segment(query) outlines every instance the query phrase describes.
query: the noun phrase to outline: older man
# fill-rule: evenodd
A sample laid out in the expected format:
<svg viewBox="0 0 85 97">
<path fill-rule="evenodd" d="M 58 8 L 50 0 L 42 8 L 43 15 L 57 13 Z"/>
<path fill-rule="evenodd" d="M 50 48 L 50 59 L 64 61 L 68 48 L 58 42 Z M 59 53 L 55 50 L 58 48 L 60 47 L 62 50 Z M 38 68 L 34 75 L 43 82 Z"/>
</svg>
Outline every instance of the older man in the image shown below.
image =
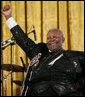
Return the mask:
<svg viewBox="0 0 85 97">
<path fill-rule="evenodd" d="M 47 43 L 40 43 L 36 44 L 29 38 L 27 36 L 16 22 L 11 16 L 11 11 L 12 13 L 11 7 L 10 3 L 9 5 L 4 6 L 3 11 L 2 11 L 7 21 L 7 24 L 15 39 L 17 43 L 26 53 L 30 60 L 31 60 L 39 53 L 41 53 L 42 54 L 39 60 L 39 61 L 38 65 L 34 68 L 33 69 L 31 79 L 29 83 L 25 83 L 30 87 L 27 90 L 22 93 L 22 96 L 79 96 L 83 95 L 82 90 L 83 92 L 83 84 L 80 91 L 77 90 L 74 84 L 75 83 L 79 81 L 82 83 L 83 83 L 83 79 L 84 71 L 83 73 L 84 61 L 84 53 L 79 51 L 75 51 L 67 50 L 67 51 L 62 48 L 62 45 L 65 39 L 64 39 L 62 31 L 61 31 L 58 29 L 50 29 L 47 34 Z"/>
</svg>

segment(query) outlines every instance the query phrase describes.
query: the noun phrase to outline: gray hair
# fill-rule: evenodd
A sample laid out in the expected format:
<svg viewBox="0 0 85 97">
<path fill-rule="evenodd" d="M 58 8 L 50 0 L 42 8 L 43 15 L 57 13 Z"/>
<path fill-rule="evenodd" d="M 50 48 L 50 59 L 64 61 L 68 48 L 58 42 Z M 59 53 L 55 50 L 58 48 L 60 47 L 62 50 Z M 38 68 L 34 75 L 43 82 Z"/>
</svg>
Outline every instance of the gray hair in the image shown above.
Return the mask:
<svg viewBox="0 0 85 97">
<path fill-rule="evenodd" d="M 63 37 L 63 32 L 60 30 L 56 28 L 51 28 L 53 29 L 48 30 L 47 34 L 52 31 L 56 31 L 59 32 Z"/>
</svg>

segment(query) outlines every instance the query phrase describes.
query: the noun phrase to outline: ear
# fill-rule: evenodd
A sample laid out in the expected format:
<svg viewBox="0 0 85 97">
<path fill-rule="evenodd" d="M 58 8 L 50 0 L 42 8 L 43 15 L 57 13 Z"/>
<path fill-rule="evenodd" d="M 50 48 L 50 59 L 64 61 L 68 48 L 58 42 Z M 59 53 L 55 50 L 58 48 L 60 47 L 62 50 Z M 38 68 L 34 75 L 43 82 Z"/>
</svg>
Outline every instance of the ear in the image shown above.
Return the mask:
<svg viewBox="0 0 85 97">
<path fill-rule="evenodd" d="M 62 37 L 62 43 L 64 43 L 65 39 L 66 38 Z"/>
</svg>

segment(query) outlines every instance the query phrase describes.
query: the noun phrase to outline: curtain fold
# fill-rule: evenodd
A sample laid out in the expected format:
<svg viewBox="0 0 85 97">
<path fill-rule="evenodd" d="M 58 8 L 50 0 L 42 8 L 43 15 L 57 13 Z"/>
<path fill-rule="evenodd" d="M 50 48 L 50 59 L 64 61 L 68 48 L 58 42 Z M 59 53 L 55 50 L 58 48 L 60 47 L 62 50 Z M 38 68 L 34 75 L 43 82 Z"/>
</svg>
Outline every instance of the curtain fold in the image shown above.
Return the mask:
<svg viewBox="0 0 85 97">
<path fill-rule="evenodd" d="M 12 16 L 20 26 L 23 29 L 24 33 L 28 33 L 33 30 L 33 26 L 34 26 L 36 31 L 37 41 L 34 40 L 34 37 L 33 33 L 29 34 L 28 37 L 30 37 L 35 43 L 44 42 L 46 43 L 46 39 L 47 31 L 52 28 L 58 28 L 63 31 L 64 37 L 65 37 L 65 41 L 63 45 L 63 48 L 67 50 L 67 49 L 80 51 L 84 51 L 84 1 L 1 1 L 1 8 L 2 10 L 3 6 L 10 3 L 12 8 Z M 21 57 L 22 57 L 24 61 L 26 66 L 29 66 L 26 64 L 30 61 L 27 57 L 23 50 L 15 43 L 15 45 L 13 45 L 12 52 L 12 64 L 19 66 L 23 66 L 21 61 L 20 58 Z M 6 24 L 6 20 L 4 16 L 1 13 L 1 42 L 6 40 L 13 36 L 12 35 L 9 29 Z M 11 66 L 11 47 L 10 45 L 3 49 L 5 50 L 1 49 L 1 63 L 2 65 L 7 64 L 7 65 L 10 64 Z M 5 96 L 5 80 L 3 80 L 3 76 L 8 74 L 9 72 L 10 71 L 1 70 L 1 78 L 2 82 L 1 87 L 1 95 Z M 19 96 L 21 92 L 22 87 L 14 83 L 13 84 L 13 96 Z M 11 96 L 11 76 L 10 74 L 7 78 L 7 96 Z M 13 72 L 13 80 L 23 81 L 22 80 L 22 72 Z M 25 75 L 26 77 L 26 73 L 25 71 Z"/>
</svg>

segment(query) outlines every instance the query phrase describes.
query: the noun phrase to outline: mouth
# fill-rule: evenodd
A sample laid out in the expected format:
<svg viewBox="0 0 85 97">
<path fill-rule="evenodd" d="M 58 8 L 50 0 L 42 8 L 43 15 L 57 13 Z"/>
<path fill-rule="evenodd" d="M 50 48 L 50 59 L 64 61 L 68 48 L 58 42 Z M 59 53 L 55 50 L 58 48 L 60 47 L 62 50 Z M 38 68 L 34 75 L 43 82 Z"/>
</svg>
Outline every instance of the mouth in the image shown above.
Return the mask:
<svg viewBox="0 0 85 97">
<path fill-rule="evenodd" d="M 57 44 L 59 42 L 48 42 L 50 43 L 46 43 L 49 45 Z"/>
</svg>

